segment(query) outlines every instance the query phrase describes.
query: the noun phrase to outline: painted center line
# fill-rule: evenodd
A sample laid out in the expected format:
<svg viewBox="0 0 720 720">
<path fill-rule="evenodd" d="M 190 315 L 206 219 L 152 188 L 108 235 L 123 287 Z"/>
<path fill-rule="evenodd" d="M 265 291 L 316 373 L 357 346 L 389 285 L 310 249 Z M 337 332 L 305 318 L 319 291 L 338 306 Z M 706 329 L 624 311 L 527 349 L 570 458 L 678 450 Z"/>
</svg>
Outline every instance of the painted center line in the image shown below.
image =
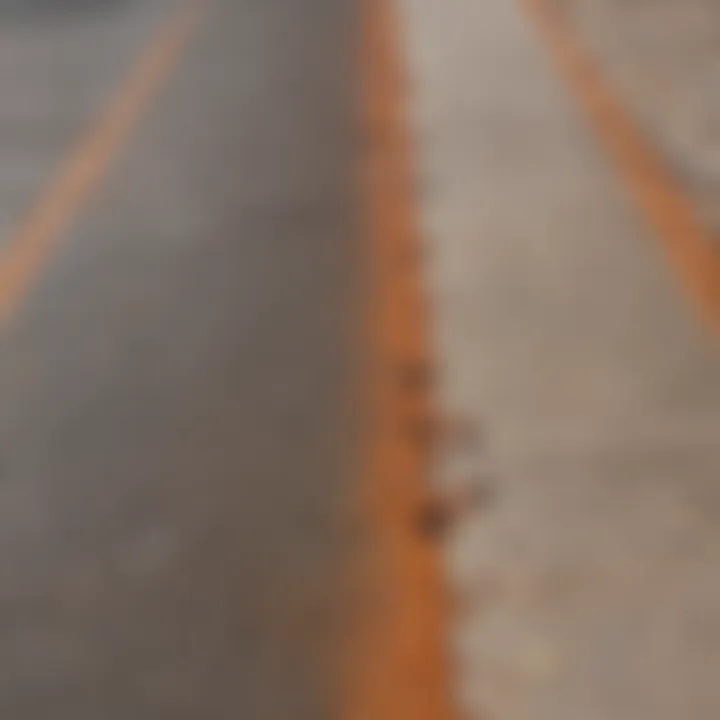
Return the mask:
<svg viewBox="0 0 720 720">
<path fill-rule="evenodd" d="M 20 305 L 52 257 L 54 250 L 82 209 L 89 201 L 130 139 L 143 115 L 177 67 L 192 38 L 199 28 L 206 11 L 206 3 L 202 0 L 193 0 L 170 18 L 151 41 L 102 113 L 98 121 L 91 126 L 71 153 L 51 183 L 10 238 L 8 251 L 0 257 L 0 331 L 6 328 Z"/>
<path fill-rule="evenodd" d="M 644 213 L 660 238 L 670 262 L 684 285 L 715 329 L 720 331 L 720 253 L 714 241 L 697 220 L 692 202 L 679 184 L 673 179 L 656 153 L 650 148 L 595 64 L 560 11 L 548 0 L 524 0 L 525 9 L 538 28 L 574 96 L 589 117 L 604 148 L 614 161 L 619 173 L 637 205 Z"/>
</svg>

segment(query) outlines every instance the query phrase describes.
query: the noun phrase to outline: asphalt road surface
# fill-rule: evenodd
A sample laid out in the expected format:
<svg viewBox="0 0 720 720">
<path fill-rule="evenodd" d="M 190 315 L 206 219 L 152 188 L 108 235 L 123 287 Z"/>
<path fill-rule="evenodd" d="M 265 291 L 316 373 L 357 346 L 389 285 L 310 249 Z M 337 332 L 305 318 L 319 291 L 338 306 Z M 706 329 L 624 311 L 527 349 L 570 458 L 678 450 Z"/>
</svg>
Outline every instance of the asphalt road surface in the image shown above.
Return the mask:
<svg viewBox="0 0 720 720">
<path fill-rule="evenodd" d="M 203 9 L 201 27 L 97 190 L 43 255 L 0 333 L 0 716 L 9 720 L 315 720 L 333 716 L 339 683 L 332 669 L 342 651 L 343 589 L 348 543 L 341 515 L 353 477 L 353 338 L 356 333 L 359 256 L 354 187 L 355 26 L 350 0 L 216 0 Z M 127 71 L 183 4 L 159 0 L 2 0 L 0 12 L 0 250 L 11 253 L 18 226 L 33 210 L 66 157 L 116 91 Z"/>
</svg>

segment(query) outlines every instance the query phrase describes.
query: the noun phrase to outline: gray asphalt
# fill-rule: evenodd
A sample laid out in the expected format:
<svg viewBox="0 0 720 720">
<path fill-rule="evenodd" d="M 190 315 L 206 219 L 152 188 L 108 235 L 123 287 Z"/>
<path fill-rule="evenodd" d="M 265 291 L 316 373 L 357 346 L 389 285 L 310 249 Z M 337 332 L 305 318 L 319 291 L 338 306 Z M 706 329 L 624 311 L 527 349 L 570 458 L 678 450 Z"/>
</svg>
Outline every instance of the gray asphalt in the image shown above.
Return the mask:
<svg viewBox="0 0 720 720">
<path fill-rule="evenodd" d="M 333 717 L 338 678 L 330 668 L 342 652 L 343 590 L 349 540 L 341 522 L 354 468 L 353 338 L 356 331 L 359 254 L 354 201 L 354 25 L 350 0 L 215 0 L 196 42 L 94 201 L 73 227 L 0 343 L 0 716 L 9 720 L 318 719 Z M 165 1 L 5 3 L 0 6 L 0 226 L 6 238 L 137 53 L 179 3 Z"/>
</svg>

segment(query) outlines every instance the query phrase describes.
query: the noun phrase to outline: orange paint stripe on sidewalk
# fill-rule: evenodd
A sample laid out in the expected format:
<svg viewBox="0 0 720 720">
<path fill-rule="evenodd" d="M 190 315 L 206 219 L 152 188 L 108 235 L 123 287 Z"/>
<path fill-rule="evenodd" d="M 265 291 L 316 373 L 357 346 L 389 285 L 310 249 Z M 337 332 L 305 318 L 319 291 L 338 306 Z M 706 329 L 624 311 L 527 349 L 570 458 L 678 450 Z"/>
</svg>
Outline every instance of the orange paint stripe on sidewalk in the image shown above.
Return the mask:
<svg viewBox="0 0 720 720">
<path fill-rule="evenodd" d="M 364 124 L 368 138 L 365 189 L 368 202 L 371 282 L 370 319 L 372 421 L 370 432 L 369 465 L 363 501 L 372 540 L 367 581 L 369 597 L 364 596 L 360 622 L 359 662 L 354 665 L 345 720 L 447 720 L 451 717 L 444 647 L 446 609 L 440 550 L 435 539 L 424 536 L 417 523 L 428 501 L 431 411 L 429 324 L 421 283 L 420 248 L 415 225 L 409 139 L 404 112 L 406 97 L 400 58 L 399 35 L 391 0 L 366 0 L 364 36 Z"/>
<path fill-rule="evenodd" d="M 177 65 L 191 37 L 199 26 L 204 5 L 202 0 L 195 0 L 184 6 L 161 30 L 124 81 L 96 124 L 89 129 L 72 152 L 51 184 L 10 239 L 8 252 L 0 256 L 0 329 L 8 323 L 42 270 L 48 263 L 57 244 L 107 173 L 113 160 L 119 155 L 145 111 Z"/>
<path fill-rule="evenodd" d="M 591 120 L 602 143 L 613 159 L 636 202 L 643 210 L 661 238 L 667 254 L 685 286 L 710 319 L 715 329 L 720 329 L 720 253 L 712 238 L 699 224 L 691 201 L 667 171 L 659 157 L 650 148 L 592 61 L 559 9 L 549 0 L 523 0 L 529 15 L 537 23 L 570 87 Z"/>
</svg>

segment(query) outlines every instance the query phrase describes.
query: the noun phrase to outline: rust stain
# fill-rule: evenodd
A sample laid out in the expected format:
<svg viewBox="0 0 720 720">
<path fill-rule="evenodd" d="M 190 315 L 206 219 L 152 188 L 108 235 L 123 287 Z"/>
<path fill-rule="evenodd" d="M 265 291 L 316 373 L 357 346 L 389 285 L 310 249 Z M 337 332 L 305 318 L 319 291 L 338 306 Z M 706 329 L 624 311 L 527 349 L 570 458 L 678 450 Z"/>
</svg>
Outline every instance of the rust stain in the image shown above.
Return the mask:
<svg viewBox="0 0 720 720">
<path fill-rule="evenodd" d="M 345 720 L 448 720 L 453 717 L 449 697 L 445 647 L 446 594 L 443 580 L 441 551 L 437 541 L 418 532 L 418 521 L 428 504 L 433 433 L 416 433 L 418 427 L 432 427 L 435 418 L 432 400 L 433 363 L 429 335 L 429 319 L 422 284 L 420 260 L 422 254 L 416 229 L 412 184 L 410 141 L 405 116 L 406 89 L 400 55 L 400 36 L 391 0 L 367 0 L 364 9 L 363 80 L 364 89 L 363 124 L 368 139 L 363 183 L 367 201 L 370 254 L 370 310 L 368 319 L 371 405 L 369 461 L 364 487 L 363 506 L 372 539 L 365 580 L 369 591 L 361 611 L 359 636 Z"/>
<path fill-rule="evenodd" d="M 565 19 L 552 0 L 523 0 L 529 15 L 539 27 L 559 68 L 563 73 L 573 93 L 591 120 L 601 142 L 614 161 L 637 205 L 642 209 L 661 239 L 666 253 L 683 284 L 716 330 L 720 329 L 720 253 L 712 238 L 698 222 L 692 202 L 677 182 L 673 179 L 656 153 L 650 148 Z"/>
<path fill-rule="evenodd" d="M 205 7 L 202 0 L 194 0 L 180 9 L 152 40 L 149 47 L 123 82 L 97 122 L 88 129 L 50 184 L 9 240 L 9 249 L 0 258 L 0 329 L 8 323 L 35 281 L 50 260 L 57 244 L 108 172 L 113 161 L 122 151 L 144 113 L 176 67 L 199 24 Z"/>
</svg>

